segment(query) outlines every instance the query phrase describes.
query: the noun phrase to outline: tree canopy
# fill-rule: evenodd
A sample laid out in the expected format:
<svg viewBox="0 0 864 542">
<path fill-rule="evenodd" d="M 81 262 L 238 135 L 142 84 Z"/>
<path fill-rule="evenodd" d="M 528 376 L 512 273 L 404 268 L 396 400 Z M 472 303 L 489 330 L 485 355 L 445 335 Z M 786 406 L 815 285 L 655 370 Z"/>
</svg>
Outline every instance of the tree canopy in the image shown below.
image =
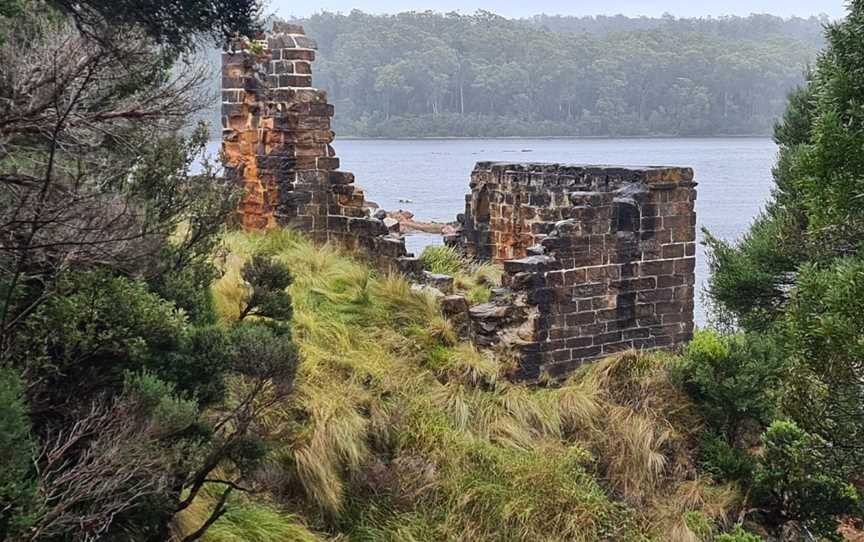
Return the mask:
<svg viewBox="0 0 864 542">
<path fill-rule="evenodd" d="M 73 20 L 80 30 L 95 37 L 105 30 L 125 26 L 134 26 L 142 30 L 159 44 L 188 51 L 192 48 L 201 37 L 208 37 L 221 44 L 235 34 L 250 35 L 257 30 L 261 7 L 260 0 L 46 0 L 47 5 L 57 9 Z M 23 0 L 4 0 L 0 5 L 0 15 L 13 14 L 23 6 Z M 29 8 L 35 8 L 38 3 L 33 3 Z"/>
<path fill-rule="evenodd" d="M 786 113 L 774 132 L 780 151 L 774 173 L 775 187 L 772 199 L 744 237 L 734 244 L 706 235 L 712 273 L 707 292 L 715 304 L 718 322 L 746 334 L 734 340 L 743 342 L 752 353 L 755 344 L 772 343 L 780 363 L 761 363 L 759 372 L 776 371 L 774 404 L 776 421 L 763 438 L 768 453 L 782 452 L 768 461 L 782 461 L 785 474 L 757 472 L 754 478 L 754 496 L 778 509 L 771 521 L 781 524 L 794 521 L 831 540 L 838 539 L 835 521 L 827 518 L 843 507 L 851 514 L 860 500 L 860 474 L 864 468 L 864 342 L 864 181 L 864 111 L 864 0 L 853 0 L 847 20 L 827 26 L 827 47 L 821 54 L 805 86 L 792 93 Z M 770 388 L 750 396 L 771 398 Z"/>
<path fill-rule="evenodd" d="M 483 11 L 470 15 L 431 12 L 372 15 L 355 10 L 348 14 L 322 13 L 300 21 L 321 47 L 314 75 L 314 85 L 326 89 L 337 108 L 336 129 L 342 135 L 363 136 L 593 136 L 767 134 L 785 107 L 787 92 L 803 81 L 804 68 L 813 61 L 822 42 L 823 19 L 785 19 L 769 16 L 699 19 L 602 17 L 592 18 L 539 16 L 529 20 L 512 20 Z"/>
</svg>

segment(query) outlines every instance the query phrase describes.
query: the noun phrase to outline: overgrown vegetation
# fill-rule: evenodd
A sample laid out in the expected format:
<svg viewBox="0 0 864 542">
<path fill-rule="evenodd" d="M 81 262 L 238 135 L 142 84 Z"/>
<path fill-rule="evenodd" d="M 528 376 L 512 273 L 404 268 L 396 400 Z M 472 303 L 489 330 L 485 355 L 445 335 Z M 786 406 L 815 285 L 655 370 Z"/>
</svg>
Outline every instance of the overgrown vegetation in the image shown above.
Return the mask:
<svg viewBox="0 0 864 542">
<path fill-rule="evenodd" d="M 454 277 L 454 287 L 456 292 L 464 294 L 471 305 L 488 302 L 491 296 L 492 288 L 500 286 L 503 271 L 500 265 L 484 262 L 471 261 L 463 256 L 457 249 L 447 246 L 427 246 L 420 257 L 424 269 L 432 273 L 448 275 Z"/>
<path fill-rule="evenodd" d="M 255 422 L 271 403 L 290 393 L 297 356 L 290 334 L 290 304 L 283 284 L 273 293 L 272 273 L 245 273 L 250 291 L 268 293 L 252 321 L 230 326 L 217 324 L 208 287 L 216 275 L 210 258 L 236 202 L 237 192 L 206 159 L 194 174 L 193 163 L 203 159 L 207 128 L 181 136 L 191 116 L 205 107 L 205 72 L 187 56 L 206 36 L 222 42 L 230 32 L 256 29 L 258 3 L 207 1 L 126 2 L 23 0 L 0 5 L 0 388 L 0 539 L 14 541 L 167 540 L 174 516 L 191 505 L 205 485 L 216 488 L 214 504 L 184 539 L 196 540 L 226 511 L 225 504 L 267 452 Z"/>
<path fill-rule="evenodd" d="M 786 114 L 774 133 L 780 148 L 773 199 L 745 237 L 735 245 L 708 236 L 712 273 L 708 292 L 717 309 L 718 321 L 739 334 L 730 336 L 704 335 L 691 345 L 690 388 L 704 408 L 714 409 L 715 432 L 724 438 L 705 449 L 704 460 L 719 479 L 738 479 L 748 490 L 753 508 L 752 516 L 776 533 L 836 540 L 838 523 L 845 515 L 861 523 L 864 458 L 864 352 L 861 341 L 864 328 L 864 189 L 861 181 L 864 170 L 864 116 L 859 105 L 864 96 L 864 2 L 852 0 L 848 20 L 827 27 L 828 47 L 820 56 L 806 86 L 793 93 Z M 743 431 L 728 432 L 728 419 L 748 420 Z"/>
<path fill-rule="evenodd" d="M 265 235 L 230 234 L 221 279 L 214 285 L 214 299 L 220 317 L 231 323 L 241 316 L 244 263 L 263 253 L 291 265 L 294 282 L 289 288 L 294 306 L 294 336 L 301 354 L 295 395 L 266 419 L 271 442 L 281 442 L 261 467 L 258 489 L 303 519 L 303 524 L 327 536 L 361 540 L 697 540 L 686 519 L 696 514 L 710 524 L 710 536 L 731 527 L 741 496 L 734 486 L 711 483 L 692 460 L 703 424 L 697 408 L 669 379 L 673 356 L 628 354 L 591 367 L 559 386 L 542 390 L 501 379 L 507 364 L 458 341 L 432 296 L 412 290 L 403 278 L 381 276 L 329 246 L 317 247 L 290 231 L 272 231 Z M 445 264 L 448 256 L 441 250 L 434 261 Z"/>
</svg>

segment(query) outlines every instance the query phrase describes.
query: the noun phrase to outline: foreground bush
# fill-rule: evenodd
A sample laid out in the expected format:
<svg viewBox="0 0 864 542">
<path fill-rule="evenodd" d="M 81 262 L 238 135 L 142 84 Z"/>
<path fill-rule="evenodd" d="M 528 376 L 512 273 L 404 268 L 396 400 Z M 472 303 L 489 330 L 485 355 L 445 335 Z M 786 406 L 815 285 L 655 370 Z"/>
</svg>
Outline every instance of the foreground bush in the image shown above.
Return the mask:
<svg viewBox="0 0 864 542">
<path fill-rule="evenodd" d="M 724 336 L 711 331 L 697 331 L 676 371 L 676 376 L 685 390 L 691 395 L 713 430 L 731 444 L 736 443 L 749 422 L 757 424 L 757 429 L 767 426 L 774 417 L 781 392 L 778 388 L 783 361 L 773 344 L 756 336 Z"/>
<path fill-rule="evenodd" d="M 854 513 L 859 499 L 858 493 L 853 486 L 834 474 L 829 463 L 828 444 L 818 436 L 807 433 L 791 422 L 778 421 L 773 423 L 762 436 L 763 451 L 759 466 L 753 478 L 754 502 L 777 517 L 769 518 L 769 522 L 780 525 L 792 521 L 821 537 L 831 540 L 841 540 L 837 532 L 837 518 L 844 514 Z"/>
<path fill-rule="evenodd" d="M 31 519 L 27 511 L 32 505 L 35 494 L 35 485 L 30 477 L 30 467 L 34 451 L 34 444 L 30 435 L 30 423 L 28 417 L 23 385 L 20 378 L 10 369 L 0 369 L 0 466 L 0 533 L 17 533 L 26 529 Z"/>
<path fill-rule="evenodd" d="M 757 459 L 750 486 L 764 520 L 778 533 L 792 529 L 826 538 L 838 538 L 835 529 L 844 514 L 860 519 L 864 514 L 855 504 L 862 496 L 861 474 L 864 470 L 864 393 L 864 242 L 864 183 L 861 176 L 864 169 L 864 110 L 859 106 L 864 98 L 864 1 L 850 0 L 848 17 L 826 27 L 827 44 L 805 86 L 792 94 L 785 116 L 774 132 L 780 149 L 771 201 L 746 235 L 734 244 L 707 237 L 712 274 L 708 291 L 718 310 L 719 320 L 746 333 L 738 338 L 749 345 L 766 344 L 778 352 L 783 365 L 776 387 L 780 392 L 773 401 L 769 387 L 741 387 L 745 400 L 716 397 L 733 410 L 748 402 L 756 406 L 761 399 L 774 404 L 775 415 L 770 426 L 761 419 L 764 436 L 750 444 L 764 454 Z M 733 356 L 724 355 L 739 376 L 736 386 L 752 379 L 753 370 Z M 758 364 L 758 355 L 749 364 Z"/>
</svg>

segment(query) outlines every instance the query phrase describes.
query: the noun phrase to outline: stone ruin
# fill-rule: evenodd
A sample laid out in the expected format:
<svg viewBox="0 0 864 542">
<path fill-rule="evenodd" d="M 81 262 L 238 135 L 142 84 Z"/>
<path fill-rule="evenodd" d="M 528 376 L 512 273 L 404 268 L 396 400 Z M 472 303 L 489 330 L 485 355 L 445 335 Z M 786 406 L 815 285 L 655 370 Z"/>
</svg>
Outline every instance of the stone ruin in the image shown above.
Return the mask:
<svg viewBox="0 0 864 542">
<path fill-rule="evenodd" d="M 494 291 L 491 303 L 470 307 L 462 296 L 444 296 L 441 307 L 479 347 L 500 349 L 515 358 L 513 379 L 533 381 L 561 377 L 586 362 L 628 349 L 647 349 L 680 345 L 692 337 L 695 275 L 695 186 L 692 169 L 669 167 L 620 167 L 555 164 L 479 162 L 475 167 L 458 232 L 444 239 L 470 257 L 504 264 L 503 287 Z M 223 55 L 223 149 L 228 162 L 227 173 L 245 189 L 237 214 L 245 229 L 261 230 L 278 225 L 300 229 L 319 242 L 333 241 L 365 252 L 381 268 L 423 278 L 418 259 L 407 254 L 403 237 L 388 230 L 382 210 L 372 217 L 362 189 L 355 185 L 352 173 L 339 171 L 339 160 L 330 144 L 335 137 L 329 122 L 334 113 L 324 91 L 311 86 L 311 66 L 317 47 L 298 24 L 276 23 L 272 33 L 256 41 L 241 41 Z M 425 274 L 425 280 L 446 291 L 453 279 Z"/>
<path fill-rule="evenodd" d="M 335 109 L 327 101 L 326 92 L 312 87 L 312 63 L 315 58 L 316 42 L 305 35 L 302 26 L 276 22 L 272 33 L 254 41 L 236 40 L 228 52 L 223 53 L 222 80 L 222 107 L 223 151 L 227 161 L 227 174 L 245 189 L 238 210 L 239 223 L 247 230 L 263 230 L 277 225 L 291 227 L 305 232 L 318 242 L 334 241 L 348 247 L 365 250 L 382 268 L 412 270 L 418 261 L 407 256 L 403 237 L 389 232 L 383 220 L 371 216 L 363 190 L 354 184 L 354 174 L 338 170 L 340 163 L 331 144 L 335 136 L 329 125 Z"/>
<path fill-rule="evenodd" d="M 690 340 L 693 330 L 695 266 L 695 182 L 690 168 L 584 166 L 559 164 L 478 162 L 473 173 L 460 232 L 446 239 L 449 244 L 459 246 L 468 256 L 504 263 L 504 287 L 491 303 L 470 308 L 472 335 L 479 345 L 505 347 L 516 355 L 517 366 L 514 378 L 531 380 L 564 375 L 585 362 L 628 349 L 646 349 L 675 346 Z"/>
</svg>

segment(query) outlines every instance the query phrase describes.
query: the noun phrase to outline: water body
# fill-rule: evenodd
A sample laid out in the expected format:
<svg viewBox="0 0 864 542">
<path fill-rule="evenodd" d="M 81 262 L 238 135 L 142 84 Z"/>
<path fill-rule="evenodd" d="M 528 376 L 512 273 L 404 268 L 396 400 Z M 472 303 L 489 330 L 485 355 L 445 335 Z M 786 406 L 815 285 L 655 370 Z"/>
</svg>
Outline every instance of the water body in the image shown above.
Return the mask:
<svg viewBox="0 0 864 542">
<path fill-rule="evenodd" d="M 418 220 L 453 221 L 457 213 L 464 211 L 464 198 L 468 190 L 469 175 L 476 161 L 524 161 L 641 166 L 656 165 L 693 167 L 698 184 L 697 215 L 700 242 L 702 226 L 720 238 L 732 240 L 741 236 L 766 203 L 772 186 L 771 170 L 776 158 L 777 148 L 770 138 L 717 138 L 695 139 L 647 138 L 643 139 L 558 139 L 544 140 L 522 139 L 398 140 L 337 140 L 334 145 L 343 169 L 354 172 L 359 185 L 366 189 L 366 198 L 389 210 L 405 209 L 412 211 Z M 697 285 L 696 318 L 698 324 L 707 321 L 700 293 L 708 274 L 704 251 L 700 244 L 697 256 Z M 419 253 L 426 244 L 441 244 L 438 236 L 419 235 L 408 238 L 408 249 Z"/>
</svg>

